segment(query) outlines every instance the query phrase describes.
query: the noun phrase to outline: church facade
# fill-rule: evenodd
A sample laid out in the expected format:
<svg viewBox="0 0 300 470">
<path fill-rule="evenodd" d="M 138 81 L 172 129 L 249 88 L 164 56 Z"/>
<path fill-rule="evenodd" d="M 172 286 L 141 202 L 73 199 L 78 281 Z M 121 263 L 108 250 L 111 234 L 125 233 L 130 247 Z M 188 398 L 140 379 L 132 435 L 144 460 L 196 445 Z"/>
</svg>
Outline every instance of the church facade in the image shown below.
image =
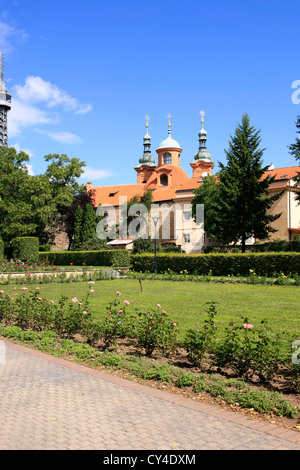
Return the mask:
<svg viewBox="0 0 300 470">
<path fill-rule="evenodd" d="M 115 235 L 109 237 L 118 239 L 118 245 L 130 246 L 130 241 L 135 236 L 123 229 L 128 227 L 120 223 L 123 204 L 135 197 L 141 197 L 150 189 L 152 194 L 152 203 L 151 210 L 147 215 L 146 233 L 145 237 L 157 238 L 158 243 L 163 244 L 171 243 L 180 247 L 183 252 L 190 253 L 201 252 L 205 246 L 216 244 L 205 235 L 205 208 L 199 208 L 199 214 L 194 222 L 191 211 L 192 207 L 191 202 L 194 196 L 193 191 L 202 184 L 204 178 L 212 173 L 214 166 L 211 156 L 207 150 L 207 133 L 204 127 L 204 115 L 202 111 L 202 127 L 198 133 L 199 147 L 190 165 L 192 176 L 188 175 L 181 167 L 180 161 L 182 149 L 178 142 L 171 136 L 171 124 L 169 119 L 167 138 L 160 143 L 156 150 L 157 155 L 156 160 L 151 153 L 151 138 L 148 132 L 148 117 L 146 124 L 146 134 L 143 139 L 143 154 L 135 168 L 137 176 L 137 183 L 128 185 L 104 186 L 93 187 L 92 181 L 86 184 L 86 191 L 93 190 L 95 207 L 101 206 L 108 227 L 124 227 L 119 231 L 115 231 Z M 299 166 L 268 170 L 266 176 L 275 176 L 275 180 L 269 188 L 270 193 L 285 190 L 283 196 L 270 208 L 271 213 L 282 213 L 281 217 L 272 224 L 277 230 L 270 239 L 294 240 L 300 233 L 300 207 L 295 200 L 294 183 L 293 179 L 300 170 Z M 255 240 L 251 238 L 246 243 L 253 244 Z"/>
</svg>

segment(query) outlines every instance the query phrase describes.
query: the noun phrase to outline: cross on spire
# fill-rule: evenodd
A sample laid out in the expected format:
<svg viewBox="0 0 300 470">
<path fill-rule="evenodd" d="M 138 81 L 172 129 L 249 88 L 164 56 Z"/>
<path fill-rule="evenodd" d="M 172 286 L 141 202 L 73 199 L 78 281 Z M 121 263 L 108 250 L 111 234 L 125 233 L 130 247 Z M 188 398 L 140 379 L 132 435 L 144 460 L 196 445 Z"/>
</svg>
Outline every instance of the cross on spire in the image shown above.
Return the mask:
<svg viewBox="0 0 300 470">
<path fill-rule="evenodd" d="M 203 117 L 201 117 L 202 129 L 203 127 L 204 121 L 205 111 L 201 110 L 199 114 Z"/>
<path fill-rule="evenodd" d="M 148 129 L 148 122 L 150 118 L 147 114 L 145 117 L 146 121 L 146 126 Z"/>
</svg>

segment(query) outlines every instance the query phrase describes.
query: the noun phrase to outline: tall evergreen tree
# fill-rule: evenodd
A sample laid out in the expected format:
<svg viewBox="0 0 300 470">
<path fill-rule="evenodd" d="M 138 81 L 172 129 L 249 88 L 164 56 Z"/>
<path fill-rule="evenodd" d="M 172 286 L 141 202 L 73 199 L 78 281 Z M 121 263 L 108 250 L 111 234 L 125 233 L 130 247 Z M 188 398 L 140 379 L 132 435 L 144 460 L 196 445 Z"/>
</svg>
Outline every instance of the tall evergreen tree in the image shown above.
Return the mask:
<svg viewBox="0 0 300 470">
<path fill-rule="evenodd" d="M 83 209 L 79 204 L 78 206 L 75 213 L 74 221 L 73 242 L 73 249 L 78 251 L 81 247 L 82 241 L 81 237 L 82 233 L 83 213 Z"/>
<path fill-rule="evenodd" d="M 95 210 L 91 204 L 86 204 L 82 223 L 81 242 L 84 243 L 88 240 L 95 237 L 96 236 L 97 218 Z"/>
<path fill-rule="evenodd" d="M 252 236 L 261 239 L 269 238 L 269 234 L 276 231 L 270 224 L 279 218 L 281 214 L 271 215 L 267 212 L 274 202 L 281 197 L 281 193 L 270 196 L 265 193 L 275 178 L 263 178 L 264 173 L 268 170 L 267 166 L 263 167 L 262 160 L 264 149 L 260 149 L 260 132 L 250 125 L 249 115 L 245 113 L 242 117 L 242 121 L 237 127 L 234 136 L 229 139 L 229 150 L 225 150 L 227 161 L 226 166 L 219 162 L 220 171 L 217 178 L 218 182 L 213 192 L 212 182 L 206 184 L 204 188 L 195 191 L 196 196 L 193 201 L 193 206 L 198 203 L 204 203 L 204 224 L 207 235 L 224 244 L 241 242 L 243 252 L 245 252 L 246 240 Z M 206 218 L 206 205 L 208 209 L 208 215 Z"/>
<path fill-rule="evenodd" d="M 292 144 L 288 147 L 290 151 L 290 154 L 294 156 L 295 159 L 299 161 L 299 165 L 300 163 L 300 114 L 297 118 L 296 124 L 297 134 L 296 139 L 294 144 Z M 295 179 L 296 185 L 300 186 L 300 171 Z M 300 193 L 298 192 L 297 191 L 296 199 L 300 204 Z"/>
</svg>

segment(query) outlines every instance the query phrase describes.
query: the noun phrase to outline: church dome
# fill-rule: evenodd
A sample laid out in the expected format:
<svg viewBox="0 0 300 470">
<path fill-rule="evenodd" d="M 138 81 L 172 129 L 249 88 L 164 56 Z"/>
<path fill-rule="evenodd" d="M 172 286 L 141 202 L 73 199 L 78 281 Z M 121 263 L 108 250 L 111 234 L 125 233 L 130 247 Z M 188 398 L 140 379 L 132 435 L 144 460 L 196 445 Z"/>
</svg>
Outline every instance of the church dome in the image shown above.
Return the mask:
<svg viewBox="0 0 300 470">
<path fill-rule="evenodd" d="M 157 149 L 158 150 L 166 148 L 172 148 L 181 149 L 181 148 L 178 142 L 171 137 L 171 135 L 169 135 L 165 140 L 161 142 Z"/>
<path fill-rule="evenodd" d="M 195 153 L 194 160 L 200 160 L 211 161 L 211 157 L 210 153 L 205 150 L 200 149 L 196 154 Z"/>
</svg>

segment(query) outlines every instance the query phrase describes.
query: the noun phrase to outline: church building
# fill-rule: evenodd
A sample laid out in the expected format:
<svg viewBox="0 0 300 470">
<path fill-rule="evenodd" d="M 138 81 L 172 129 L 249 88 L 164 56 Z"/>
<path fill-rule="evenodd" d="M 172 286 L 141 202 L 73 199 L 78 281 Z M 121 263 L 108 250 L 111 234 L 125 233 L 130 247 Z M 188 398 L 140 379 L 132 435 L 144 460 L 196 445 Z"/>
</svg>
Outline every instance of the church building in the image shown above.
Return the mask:
<svg viewBox="0 0 300 470">
<path fill-rule="evenodd" d="M 136 196 L 141 196 L 150 189 L 152 193 L 152 207 L 148 219 L 148 233 L 151 238 L 157 237 L 158 243 L 163 244 L 171 243 L 177 245 L 186 253 L 196 253 L 202 251 L 205 246 L 216 244 L 205 235 L 205 213 L 200 214 L 197 223 L 193 220 L 191 210 L 191 202 L 194 196 L 193 191 L 202 184 L 204 178 L 212 173 L 214 166 L 211 156 L 207 150 L 207 133 L 204 127 L 204 112 L 200 111 L 202 127 L 198 133 L 199 147 L 190 164 L 192 176 L 190 176 L 182 169 L 180 161 L 182 149 L 180 145 L 171 135 L 171 123 L 169 114 L 168 137 L 160 143 L 156 149 L 157 157 L 151 155 L 151 138 L 148 132 L 148 119 L 146 115 L 146 134 L 143 139 L 143 154 L 135 168 L 137 176 L 137 183 L 128 185 L 104 186 L 93 187 L 92 182 L 87 183 L 86 190 L 94 189 L 94 201 L 95 207 L 102 206 L 108 224 L 118 225 L 122 204 Z M 293 179 L 300 170 L 299 166 L 275 169 L 270 167 L 266 175 L 275 176 L 275 180 L 269 188 L 270 193 L 285 190 L 283 196 L 270 208 L 271 213 L 282 213 L 281 217 L 272 224 L 278 231 L 271 235 L 271 239 L 293 240 L 300 235 L 300 207 L 295 200 L 294 185 Z M 132 246 L 130 237 L 116 235 L 117 245 Z M 155 217 L 160 219 L 156 229 Z M 252 238 L 246 242 L 250 244 L 256 241 Z"/>
</svg>

